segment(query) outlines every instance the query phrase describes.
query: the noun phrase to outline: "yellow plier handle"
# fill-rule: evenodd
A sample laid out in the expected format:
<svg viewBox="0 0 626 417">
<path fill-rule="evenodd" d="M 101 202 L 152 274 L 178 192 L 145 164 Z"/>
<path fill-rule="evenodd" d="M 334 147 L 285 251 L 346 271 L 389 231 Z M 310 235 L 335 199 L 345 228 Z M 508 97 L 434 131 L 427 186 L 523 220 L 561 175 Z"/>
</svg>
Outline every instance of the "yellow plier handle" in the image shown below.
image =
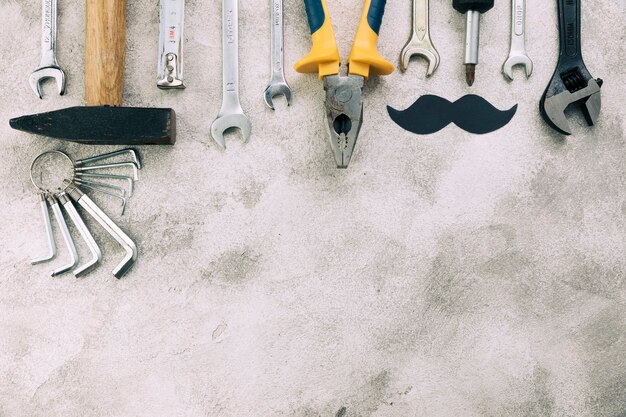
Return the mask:
<svg viewBox="0 0 626 417">
<path fill-rule="evenodd" d="M 312 46 L 308 55 L 296 63 L 294 67 L 296 71 L 303 73 L 313 73 L 318 72 L 320 78 L 329 75 L 338 74 L 341 62 L 330 18 L 325 0 L 304 0 L 309 24 L 312 36 Z M 359 75 L 368 78 L 370 74 L 385 75 L 390 74 L 394 69 L 393 65 L 382 57 L 377 49 L 378 32 L 382 22 L 386 0 L 366 0 L 363 12 L 350 55 L 348 59 L 349 73 Z"/>
</svg>

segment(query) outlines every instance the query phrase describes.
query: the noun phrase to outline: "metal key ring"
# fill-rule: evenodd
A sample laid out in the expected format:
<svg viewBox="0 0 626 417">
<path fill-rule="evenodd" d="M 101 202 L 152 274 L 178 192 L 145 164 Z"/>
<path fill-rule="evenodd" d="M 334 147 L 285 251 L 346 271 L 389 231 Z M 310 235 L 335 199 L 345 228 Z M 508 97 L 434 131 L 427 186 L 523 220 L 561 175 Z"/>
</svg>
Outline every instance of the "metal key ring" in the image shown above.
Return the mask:
<svg viewBox="0 0 626 417">
<path fill-rule="evenodd" d="M 53 193 L 53 191 L 44 188 L 39 184 L 35 181 L 33 174 L 33 169 L 38 161 L 44 156 L 54 154 L 58 154 L 64 157 L 71 164 L 73 173 L 71 178 L 69 179 L 70 183 L 73 181 L 75 176 L 74 171 L 75 164 L 71 157 L 65 153 L 61 151 L 57 150 L 53 150 L 42 153 L 35 158 L 31 164 L 30 169 L 30 176 L 31 182 L 40 192 L 45 193 Z M 66 185 L 62 188 L 55 191 L 65 191 L 68 185 Z M 62 182 L 65 184 L 65 181 Z"/>
</svg>

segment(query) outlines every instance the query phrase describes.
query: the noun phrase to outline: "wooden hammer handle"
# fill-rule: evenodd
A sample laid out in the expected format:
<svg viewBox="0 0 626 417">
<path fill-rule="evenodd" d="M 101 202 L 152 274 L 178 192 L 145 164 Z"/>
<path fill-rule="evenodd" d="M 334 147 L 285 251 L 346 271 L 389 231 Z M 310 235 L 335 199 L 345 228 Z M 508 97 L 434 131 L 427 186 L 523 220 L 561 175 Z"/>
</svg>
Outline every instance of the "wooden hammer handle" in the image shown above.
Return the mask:
<svg viewBox="0 0 626 417">
<path fill-rule="evenodd" d="M 125 12 L 126 0 L 86 0 L 85 53 L 85 101 L 88 106 L 106 105 L 115 106 L 121 106 L 124 79 L 125 59 L 125 47 L 126 33 Z"/>
</svg>

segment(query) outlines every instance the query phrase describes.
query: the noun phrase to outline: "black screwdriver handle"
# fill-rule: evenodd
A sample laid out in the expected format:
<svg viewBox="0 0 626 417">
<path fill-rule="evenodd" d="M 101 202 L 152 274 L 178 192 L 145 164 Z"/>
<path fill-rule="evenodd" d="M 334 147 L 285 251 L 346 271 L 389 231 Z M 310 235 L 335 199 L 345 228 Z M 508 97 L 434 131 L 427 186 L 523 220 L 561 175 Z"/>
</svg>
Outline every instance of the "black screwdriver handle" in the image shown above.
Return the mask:
<svg viewBox="0 0 626 417">
<path fill-rule="evenodd" d="M 489 11 L 494 5 L 494 0 L 453 0 L 453 8 L 459 12 L 463 14 L 469 11 L 476 11 L 482 13 Z"/>
</svg>

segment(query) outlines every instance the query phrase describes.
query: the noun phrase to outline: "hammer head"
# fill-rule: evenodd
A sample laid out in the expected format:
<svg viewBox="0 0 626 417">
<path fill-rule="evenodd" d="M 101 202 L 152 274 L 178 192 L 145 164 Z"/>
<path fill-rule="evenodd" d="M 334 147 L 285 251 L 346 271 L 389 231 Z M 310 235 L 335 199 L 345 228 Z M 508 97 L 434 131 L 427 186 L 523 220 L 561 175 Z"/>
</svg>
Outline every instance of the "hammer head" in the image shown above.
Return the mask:
<svg viewBox="0 0 626 417">
<path fill-rule="evenodd" d="M 143 108 L 95 106 L 74 107 L 48 112 L 19 117 L 10 120 L 10 126 L 14 129 L 49 137 L 57 138 L 79 143 L 103 145 L 173 145 L 175 141 L 175 113 L 173 109 L 159 108 Z"/>
</svg>

